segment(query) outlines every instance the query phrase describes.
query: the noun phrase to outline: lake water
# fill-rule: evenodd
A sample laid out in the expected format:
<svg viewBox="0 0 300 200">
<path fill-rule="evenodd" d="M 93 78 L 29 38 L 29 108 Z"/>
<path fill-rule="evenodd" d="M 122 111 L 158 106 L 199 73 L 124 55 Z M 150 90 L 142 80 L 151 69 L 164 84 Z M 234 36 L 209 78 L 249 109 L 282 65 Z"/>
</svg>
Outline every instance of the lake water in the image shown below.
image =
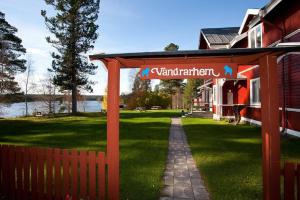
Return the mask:
<svg viewBox="0 0 300 200">
<path fill-rule="evenodd" d="M 21 102 L 19 103 L 15 103 L 7 105 L 8 104 L 1 104 L 0 102 L 0 117 L 4 118 L 25 116 L 25 102 Z M 78 102 L 78 111 L 81 112 L 100 112 L 101 110 L 101 102 L 95 101 L 85 101 L 81 102 Z M 36 102 L 28 102 L 28 111 L 30 116 L 34 112 L 42 112 L 43 114 L 47 113 L 47 106 L 44 102 L 38 101 L 34 101 Z M 59 101 L 55 102 L 55 112 L 58 113 L 62 105 Z M 66 110 L 62 113 L 66 113 L 69 111 L 67 110 Z"/>
</svg>

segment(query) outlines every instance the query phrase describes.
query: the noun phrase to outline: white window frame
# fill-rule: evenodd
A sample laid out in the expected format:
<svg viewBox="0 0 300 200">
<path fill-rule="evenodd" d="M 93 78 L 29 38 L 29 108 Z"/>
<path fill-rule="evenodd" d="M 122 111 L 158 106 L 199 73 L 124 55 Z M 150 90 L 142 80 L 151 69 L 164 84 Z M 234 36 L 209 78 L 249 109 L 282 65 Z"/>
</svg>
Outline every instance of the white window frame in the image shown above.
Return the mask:
<svg viewBox="0 0 300 200">
<path fill-rule="evenodd" d="M 260 86 L 260 78 L 253 78 L 255 79 L 251 79 L 250 82 L 250 106 L 257 107 L 261 107 L 261 101 Z M 253 102 L 253 92 L 254 92 L 252 87 L 252 83 L 255 82 L 259 81 L 257 82 L 259 82 L 259 102 Z"/>
<path fill-rule="evenodd" d="M 259 24 L 250 29 L 248 33 L 248 47 L 251 48 L 262 48 L 263 46 L 263 30 L 262 23 Z M 260 28 L 261 32 L 261 40 L 260 47 L 258 47 L 257 42 L 257 29 Z M 251 47 L 251 33 L 254 32 L 254 33 L 255 39 L 254 37 L 255 42 L 254 47 Z"/>
<path fill-rule="evenodd" d="M 217 85 L 213 85 L 213 96 L 212 94 L 213 98 L 213 104 L 216 105 L 217 103 Z"/>
</svg>

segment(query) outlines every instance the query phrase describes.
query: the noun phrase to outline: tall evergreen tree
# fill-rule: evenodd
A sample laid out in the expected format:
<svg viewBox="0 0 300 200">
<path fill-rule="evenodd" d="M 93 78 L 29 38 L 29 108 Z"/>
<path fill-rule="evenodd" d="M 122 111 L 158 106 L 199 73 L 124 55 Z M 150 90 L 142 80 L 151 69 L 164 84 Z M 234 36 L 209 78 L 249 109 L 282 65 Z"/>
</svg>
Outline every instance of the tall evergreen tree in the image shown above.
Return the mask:
<svg viewBox="0 0 300 200">
<path fill-rule="evenodd" d="M 98 36 L 97 31 L 98 27 L 95 23 L 98 17 L 99 6 L 100 0 L 45 0 L 46 4 L 53 6 L 57 14 L 52 17 L 48 17 L 46 11 L 42 9 L 41 14 L 45 18 L 45 23 L 50 32 L 56 37 L 54 38 L 48 37 L 45 39 L 55 47 L 57 51 L 52 53 L 53 58 L 51 71 L 55 73 L 54 80 L 54 84 L 58 86 L 63 90 L 67 90 L 72 91 L 72 112 L 73 114 L 77 112 L 77 93 L 79 89 L 83 89 L 92 92 L 92 86 L 94 83 L 88 79 L 88 75 L 94 75 L 95 73 L 96 66 L 88 62 L 87 58 L 83 54 L 94 47 L 93 45 Z"/>
<path fill-rule="evenodd" d="M 169 80 L 161 80 L 160 83 L 161 86 L 163 91 L 168 94 L 171 95 L 179 91 L 179 88 L 181 88 L 183 81 L 184 80 L 178 79 L 171 79 Z M 173 43 L 169 43 L 164 49 L 166 51 L 177 51 L 179 50 L 179 46 Z"/>
<path fill-rule="evenodd" d="M 22 45 L 22 40 L 16 36 L 17 28 L 16 28 L 8 23 L 5 18 L 5 14 L 0 11 L 0 94 L 12 94 L 16 93 L 20 91 L 18 84 L 15 80 L 15 75 L 19 72 L 24 72 L 26 69 L 26 65 L 25 67 L 26 60 L 21 58 L 24 53 L 26 53 L 26 49 Z"/>
</svg>

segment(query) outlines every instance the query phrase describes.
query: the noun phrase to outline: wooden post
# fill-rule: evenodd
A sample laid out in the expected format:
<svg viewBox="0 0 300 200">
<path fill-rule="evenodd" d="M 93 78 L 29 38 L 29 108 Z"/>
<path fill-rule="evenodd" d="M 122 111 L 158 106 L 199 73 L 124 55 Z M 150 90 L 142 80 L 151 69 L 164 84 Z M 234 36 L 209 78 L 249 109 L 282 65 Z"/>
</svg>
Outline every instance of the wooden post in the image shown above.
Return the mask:
<svg viewBox="0 0 300 200">
<path fill-rule="evenodd" d="M 108 92 L 107 99 L 107 153 L 108 175 L 108 200 L 119 200 L 119 101 L 120 79 L 120 64 L 117 60 L 113 60 L 108 63 L 107 67 L 108 69 L 108 89 L 107 94 Z"/>
<path fill-rule="evenodd" d="M 260 59 L 260 67 L 261 99 L 262 132 L 263 173 L 263 194 L 264 200 L 280 200 L 280 143 L 279 120 L 279 94 L 278 83 L 277 64 L 277 60 L 275 56 L 265 56 Z"/>
</svg>

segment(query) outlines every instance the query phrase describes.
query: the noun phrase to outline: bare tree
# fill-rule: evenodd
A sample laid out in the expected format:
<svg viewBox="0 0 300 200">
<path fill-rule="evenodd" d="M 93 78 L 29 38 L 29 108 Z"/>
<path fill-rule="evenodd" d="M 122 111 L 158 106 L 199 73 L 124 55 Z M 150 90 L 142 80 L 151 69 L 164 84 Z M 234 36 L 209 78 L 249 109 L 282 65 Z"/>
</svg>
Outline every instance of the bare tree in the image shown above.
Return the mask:
<svg viewBox="0 0 300 200">
<path fill-rule="evenodd" d="M 25 116 L 28 116 L 28 92 L 33 88 L 35 84 L 33 83 L 32 82 L 30 86 L 30 79 L 33 71 L 32 66 L 33 68 L 33 62 L 30 55 L 29 57 L 28 55 L 26 66 L 27 67 L 25 81 L 25 89 L 24 93 L 25 105 Z"/>
<path fill-rule="evenodd" d="M 41 99 L 43 103 L 47 109 L 48 110 L 48 114 L 55 113 L 55 112 L 56 90 L 55 86 L 53 83 L 53 75 L 49 73 L 45 79 L 41 80 L 42 91 L 42 95 Z"/>
</svg>

